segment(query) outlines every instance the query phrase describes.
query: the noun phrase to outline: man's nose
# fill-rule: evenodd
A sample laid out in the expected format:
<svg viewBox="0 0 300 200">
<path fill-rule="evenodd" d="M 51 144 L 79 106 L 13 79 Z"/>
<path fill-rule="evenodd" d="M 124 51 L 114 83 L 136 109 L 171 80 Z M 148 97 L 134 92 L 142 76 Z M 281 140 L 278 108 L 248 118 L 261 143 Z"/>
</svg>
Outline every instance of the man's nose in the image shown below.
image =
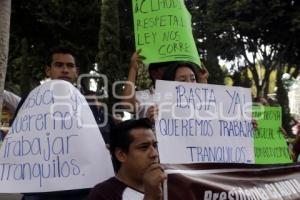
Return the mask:
<svg viewBox="0 0 300 200">
<path fill-rule="evenodd" d="M 69 72 L 68 68 L 66 64 L 64 64 L 63 67 L 63 72 Z"/>
<path fill-rule="evenodd" d="M 150 151 L 150 157 L 154 158 L 158 157 L 158 152 L 157 147 L 151 146 Z"/>
</svg>

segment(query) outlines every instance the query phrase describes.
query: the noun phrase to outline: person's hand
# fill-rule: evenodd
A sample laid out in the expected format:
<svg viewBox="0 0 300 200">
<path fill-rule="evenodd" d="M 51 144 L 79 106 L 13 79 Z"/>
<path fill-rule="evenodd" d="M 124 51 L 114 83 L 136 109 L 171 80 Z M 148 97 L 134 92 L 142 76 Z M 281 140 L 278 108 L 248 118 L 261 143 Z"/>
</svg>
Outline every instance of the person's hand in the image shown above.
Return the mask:
<svg viewBox="0 0 300 200">
<path fill-rule="evenodd" d="M 203 67 L 199 70 L 198 77 L 200 83 L 207 83 L 208 77 L 209 77 L 209 73 L 207 69 L 206 69 L 204 65 L 201 66 Z"/>
<path fill-rule="evenodd" d="M 285 129 L 281 126 L 280 128 L 279 126 L 279 131 L 282 133 L 285 138 L 288 138 L 288 135 Z"/>
<path fill-rule="evenodd" d="M 156 118 L 157 118 L 158 114 L 158 106 L 156 105 L 152 105 L 154 106 L 150 106 L 147 110 L 146 113 L 146 117 L 152 122 L 150 123 L 154 123 Z"/>
<path fill-rule="evenodd" d="M 138 71 L 138 68 L 139 66 L 145 58 L 146 57 L 144 57 L 140 55 L 141 51 L 141 49 L 137 50 L 136 53 L 135 51 L 131 57 L 130 65 L 130 69 L 137 71 Z"/>
<path fill-rule="evenodd" d="M 254 119 L 251 120 L 251 121 L 253 129 L 256 130 L 258 129 L 258 125 L 256 120 Z"/>
<path fill-rule="evenodd" d="M 162 167 L 159 163 L 153 163 L 153 164 L 149 166 L 144 174 L 143 178 L 144 192 L 144 200 L 162 200 L 163 196 L 163 192 L 162 187 L 163 182 L 167 177 Z"/>
</svg>

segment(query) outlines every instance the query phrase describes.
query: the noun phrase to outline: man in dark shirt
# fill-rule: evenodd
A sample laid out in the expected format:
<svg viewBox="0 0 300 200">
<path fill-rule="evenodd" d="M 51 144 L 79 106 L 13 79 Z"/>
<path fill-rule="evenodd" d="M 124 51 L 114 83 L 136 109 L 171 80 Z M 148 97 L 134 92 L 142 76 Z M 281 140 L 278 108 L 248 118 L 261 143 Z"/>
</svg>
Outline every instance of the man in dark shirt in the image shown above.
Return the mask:
<svg viewBox="0 0 300 200">
<path fill-rule="evenodd" d="M 125 199 L 136 200 L 141 199 L 161 200 L 163 195 L 162 188 L 162 183 L 167 178 L 158 160 L 157 141 L 153 132 L 151 124 L 148 119 L 140 119 L 138 120 L 129 120 L 121 123 L 111 132 L 110 139 L 110 149 L 113 161 L 116 167 L 117 175 L 95 186 L 91 191 L 89 196 L 89 200 L 121 200 Z"/>
<path fill-rule="evenodd" d="M 104 108 L 103 103 L 98 100 L 96 92 L 87 90 L 89 91 L 87 91 L 83 92 L 89 105 L 92 112 L 98 125 L 98 126 L 103 138 L 106 145 L 109 146 L 109 136 L 111 131 L 115 125 L 114 118 L 113 116 L 108 114 L 107 111 L 108 110 Z"/>
</svg>

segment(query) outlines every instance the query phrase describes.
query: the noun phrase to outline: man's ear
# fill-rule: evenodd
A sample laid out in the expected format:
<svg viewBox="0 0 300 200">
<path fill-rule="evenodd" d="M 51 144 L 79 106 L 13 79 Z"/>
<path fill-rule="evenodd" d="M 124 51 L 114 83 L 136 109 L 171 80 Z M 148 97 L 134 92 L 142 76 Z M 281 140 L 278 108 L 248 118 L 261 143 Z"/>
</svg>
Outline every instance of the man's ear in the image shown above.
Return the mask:
<svg viewBox="0 0 300 200">
<path fill-rule="evenodd" d="M 123 163 L 126 162 L 127 158 L 127 153 L 123 150 L 120 148 L 116 148 L 115 150 L 115 154 L 116 158 L 120 161 L 119 162 Z"/>
<path fill-rule="evenodd" d="M 45 72 L 47 77 L 50 77 L 50 67 L 48 66 L 45 67 Z"/>
</svg>

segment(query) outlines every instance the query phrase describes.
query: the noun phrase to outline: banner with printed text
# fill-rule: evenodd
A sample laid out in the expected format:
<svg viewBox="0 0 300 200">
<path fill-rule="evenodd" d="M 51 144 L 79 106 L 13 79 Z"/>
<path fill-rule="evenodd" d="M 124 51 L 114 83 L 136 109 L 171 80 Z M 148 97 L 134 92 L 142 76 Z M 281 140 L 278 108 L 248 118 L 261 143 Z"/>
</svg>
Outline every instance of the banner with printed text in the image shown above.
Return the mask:
<svg viewBox="0 0 300 200">
<path fill-rule="evenodd" d="M 254 133 L 254 137 L 255 159 L 257 164 L 272 164 L 287 163 L 291 163 L 292 161 L 290 157 L 288 147 L 283 134 L 280 130 L 282 120 L 281 111 L 281 107 L 254 106 L 253 107 L 253 117 L 256 121 L 258 126 Z"/>
<path fill-rule="evenodd" d="M 253 143 L 253 132 L 251 108 L 252 108 L 251 93 L 250 89 L 238 87 L 232 87 L 204 84 L 169 81 L 156 81 L 155 101 L 159 107 L 159 114 L 155 124 L 158 143 L 158 147 L 161 163 L 169 163 L 173 164 L 180 163 L 201 163 L 205 162 L 224 163 L 255 163 Z"/>
<path fill-rule="evenodd" d="M 201 166 L 175 166 L 169 165 L 165 171 L 169 175 L 164 185 L 164 200 L 231 200 L 284 200 L 282 199 L 296 200 L 300 200 L 300 168 L 299 164 L 287 165 L 258 165 L 236 164 L 222 164 L 218 165 L 214 164 L 201 164 Z"/>
<path fill-rule="evenodd" d="M 186 8 L 183 0 L 169 0 L 165 1 L 149 0 L 132 0 L 135 40 L 136 49 L 142 49 L 141 55 L 146 56 L 145 63 L 153 63 L 171 61 L 189 61 L 199 65 L 200 67 L 200 60 L 193 36 L 191 22 L 191 16 Z"/>
<path fill-rule="evenodd" d="M 114 175 L 109 152 L 106 148 L 97 124 L 89 107 L 85 99 L 76 88 L 66 81 L 57 80 L 47 82 L 33 90 L 26 99 L 19 111 L 7 135 L 4 140 L 0 150 L 0 193 L 16 193 L 39 192 L 67 190 L 89 188 L 102 181 Z"/>
</svg>

